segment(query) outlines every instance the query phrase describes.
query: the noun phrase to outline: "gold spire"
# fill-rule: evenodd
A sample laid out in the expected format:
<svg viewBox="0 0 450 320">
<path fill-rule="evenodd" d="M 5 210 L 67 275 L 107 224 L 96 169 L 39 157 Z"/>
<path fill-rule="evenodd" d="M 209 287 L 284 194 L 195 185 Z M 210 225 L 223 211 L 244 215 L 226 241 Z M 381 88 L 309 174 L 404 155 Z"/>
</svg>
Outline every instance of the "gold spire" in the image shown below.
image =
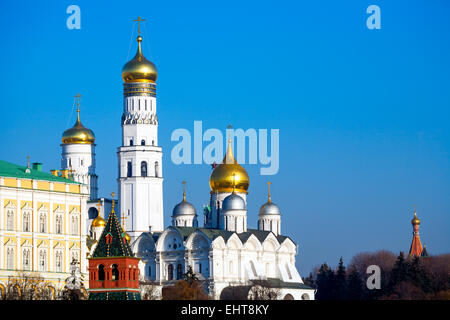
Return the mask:
<svg viewBox="0 0 450 320">
<path fill-rule="evenodd" d="M 77 103 L 77 119 L 73 127 L 64 131 L 62 138 L 62 144 L 93 144 L 95 141 L 95 136 L 92 130 L 88 129 L 89 128 L 84 127 L 80 120 L 79 98 L 82 96 L 78 92 L 75 96 Z"/>
<path fill-rule="evenodd" d="M 137 52 L 134 58 L 125 64 L 122 70 L 122 78 L 125 83 L 142 82 L 146 82 L 155 83 L 157 76 L 157 70 L 155 65 L 144 57 L 141 46 L 142 38 L 140 29 L 140 25 L 141 21 L 145 21 L 145 19 L 142 19 L 139 15 L 138 19 L 132 21 L 138 21 L 138 38 L 137 36 L 138 47 Z"/>
<path fill-rule="evenodd" d="M 115 213 L 114 209 L 115 205 L 115 199 L 114 201 L 115 192 L 113 192 L 110 194 L 112 198 L 112 205 L 111 212 L 114 213 Z"/>
<path fill-rule="evenodd" d="M 270 188 L 272 183 L 269 181 L 268 183 L 267 181 L 268 187 L 268 203 L 271 203 L 271 193 Z"/>
<path fill-rule="evenodd" d="M 27 169 L 31 168 L 30 167 L 30 157 L 28 154 L 26 158 L 27 158 Z"/>
<path fill-rule="evenodd" d="M 183 202 L 186 202 L 186 196 L 185 189 L 186 181 L 182 181 L 183 187 Z"/>
<path fill-rule="evenodd" d="M 236 160 L 233 153 L 231 143 L 231 137 L 229 137 L 228 142 L 227 150 L 225 155 L 221 164 L 217 165 L 212 171 L 209 181 L 211 192 L 231 192 L 233 191 L 241 193 L 247 193 L 249 185 L 249 177 L 246 171 Z M 232 126 L 228 126 L 229 129 Z"/>
</svg>

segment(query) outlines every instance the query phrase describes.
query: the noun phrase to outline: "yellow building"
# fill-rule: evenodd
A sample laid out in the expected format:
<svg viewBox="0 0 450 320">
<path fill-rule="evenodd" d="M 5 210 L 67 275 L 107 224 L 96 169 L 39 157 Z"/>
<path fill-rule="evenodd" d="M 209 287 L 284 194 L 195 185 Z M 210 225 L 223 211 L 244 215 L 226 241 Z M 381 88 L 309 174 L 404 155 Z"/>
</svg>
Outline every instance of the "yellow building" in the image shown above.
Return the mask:
<svg viewBox="0 0 450 320">
<path fill-rule="evenodd" d="M 55 295 L 65 286 L 65 279 L 70 276 L 70 264 L 74 258 L 81 263 L 80 268 L 83 276 L 87 280 L 86 249 L 86 204 L 89 196 L 87 186 L 71 180 L 42 172 L 42 167 L 40 163 L 34 163 L 32 168 L 17 165 L 0 160 L 0 293 L 3 297 L 10 279 L 25 274 L 31 277 L 42 277 Z"/>
</svg>

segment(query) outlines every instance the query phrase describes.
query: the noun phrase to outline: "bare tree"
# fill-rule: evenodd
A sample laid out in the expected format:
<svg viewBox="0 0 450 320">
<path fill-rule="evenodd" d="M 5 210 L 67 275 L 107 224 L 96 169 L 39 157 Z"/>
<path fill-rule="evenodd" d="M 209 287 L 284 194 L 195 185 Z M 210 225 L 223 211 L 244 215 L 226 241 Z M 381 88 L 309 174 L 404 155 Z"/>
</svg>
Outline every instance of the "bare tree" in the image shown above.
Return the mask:
<svg viewBox="0 0 450 320">
<path fill-rule="evenodd" d="M 161 299 L 161 295 L 156 283 L 152 281 L 147 280 L 142 276 L 140 276 L 139 283 L 141 298 L 143 300 L 159 300 Z"/>
<path fill-rule="evenodd" d="M 17 276 L 10 276 L 7 283 L 5 295 L 5 300 L 52 300 L 56 298 L 56 290 L 42 277 L 38 274 L 19 273 Z"/>
<path fill-rule="evenodd" d="M 257 280 L 252 280 L 252 285 L 250 289 L 249 296 L 249 300 L 276 300 L 280 297 L 281 293 L 280 289 L 271 286 L 269 281 L 264 279 L 259 279 Z"/>
</svg>

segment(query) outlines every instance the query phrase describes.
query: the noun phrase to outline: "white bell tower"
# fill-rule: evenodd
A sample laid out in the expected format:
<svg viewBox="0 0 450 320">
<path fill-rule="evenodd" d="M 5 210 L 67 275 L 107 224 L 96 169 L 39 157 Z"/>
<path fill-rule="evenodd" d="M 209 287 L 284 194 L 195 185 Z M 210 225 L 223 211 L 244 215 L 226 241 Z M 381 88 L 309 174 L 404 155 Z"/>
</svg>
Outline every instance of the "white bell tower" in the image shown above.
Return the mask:
<svg viewBox="0 0 450 320">
<path fill-rule="evenodd" d="M 162 149 L 158 144 L 158 126 L 156 96 L 156 86 L 157 70 L 155 65 L 143 56 L 141 46 L 142 39 L 139 26 L 138 49 L 134 58 L 124 65 L 122 72 L 122 76 L 124 83 L 123 115 L 121 120 L 122 132 L 122 146 L 118 148 L 119 172 L 118 182 L 119 188 L 120 218 L 125 217 L 123 223 L 126 231 L 130 236 L 132 241 L 138 237 L 142 232 L 153 231 L 163 231 L 163 201 L 162 186 L 163 182 L 162 167 Z M 143 19 L 138 17 L 139 24 Z"/>
</svg>

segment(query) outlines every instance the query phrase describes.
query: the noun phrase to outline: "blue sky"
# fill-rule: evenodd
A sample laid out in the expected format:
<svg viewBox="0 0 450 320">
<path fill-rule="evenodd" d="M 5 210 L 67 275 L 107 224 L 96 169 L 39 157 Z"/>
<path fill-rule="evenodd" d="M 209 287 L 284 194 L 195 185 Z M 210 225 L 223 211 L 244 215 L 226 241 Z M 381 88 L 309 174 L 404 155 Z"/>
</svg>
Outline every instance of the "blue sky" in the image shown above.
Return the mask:
<svg viewBox="0 0 450 320">
<path fill-rule="evenodd" d="M 342 255 L 346 263 L 356 252 L 386 249 L 396 252 L 409 249 L 412 229 L 410 223 L 414 203 L 422 220 L 421 238 L 432 254 L 449 252 L 450 234 L 450 89 L 449 1 L 211 1 L 128 1 L 124 2 L 96 1 L 56 1 L 0 2 L 0 30 L 2 36 L 1 65 L 2 121 L 0 159 L 25 165 L 27 154 L 34 161 L 43 162 L 46 171 L 60 166 L 60 141 L 62 132 L 73 124 L 76 114 L 71 114 L 74 94 L 81 92 L 81 121 L 96 133 L 97 170 L 100 180 L 100 194 L 104 196 L 117 189 L 117 148 L 121 142 L 122 83 L 121 68 L 135 53 L 136 25 L 131 21 L 139 15 L 148 19 L 143 29 L 144 52 L 158 67 L 158 97 L 159 137 L 163 152 L 165 222 L 168 226 L 172 208 L 181 198 L 181 181 L 186 179 L 188 198 L 201 214 L 202 204 L 208 203 L 210 166 L 206 165 L 173 165 L 169 154 L 175 143 L 170 141 L 170 134 L 179 127 L 192 131 L 195 119 L 203 121 L 203 127 L 224 129 L 230 122 L 235 128 L 280 129 L 280 170 L 276 176 L 260 176 L 258 165 L 245 165 L 250 177 L 248 224 L 255 228 L 259 208 L 266 200 L 266 181 L 272 181 L 272 199 L 282 210 L 282 232 L 292 237 L 299 245 L 298 265 L 303 276 L 323 261 L 335 266 Z M 381 30 L 368 30 L 366 8 L 373 3 L 381 7 Z M 68 30 L 66 9 L 71 3 L 81 7 L 81 30 Z"/>
</svg>

